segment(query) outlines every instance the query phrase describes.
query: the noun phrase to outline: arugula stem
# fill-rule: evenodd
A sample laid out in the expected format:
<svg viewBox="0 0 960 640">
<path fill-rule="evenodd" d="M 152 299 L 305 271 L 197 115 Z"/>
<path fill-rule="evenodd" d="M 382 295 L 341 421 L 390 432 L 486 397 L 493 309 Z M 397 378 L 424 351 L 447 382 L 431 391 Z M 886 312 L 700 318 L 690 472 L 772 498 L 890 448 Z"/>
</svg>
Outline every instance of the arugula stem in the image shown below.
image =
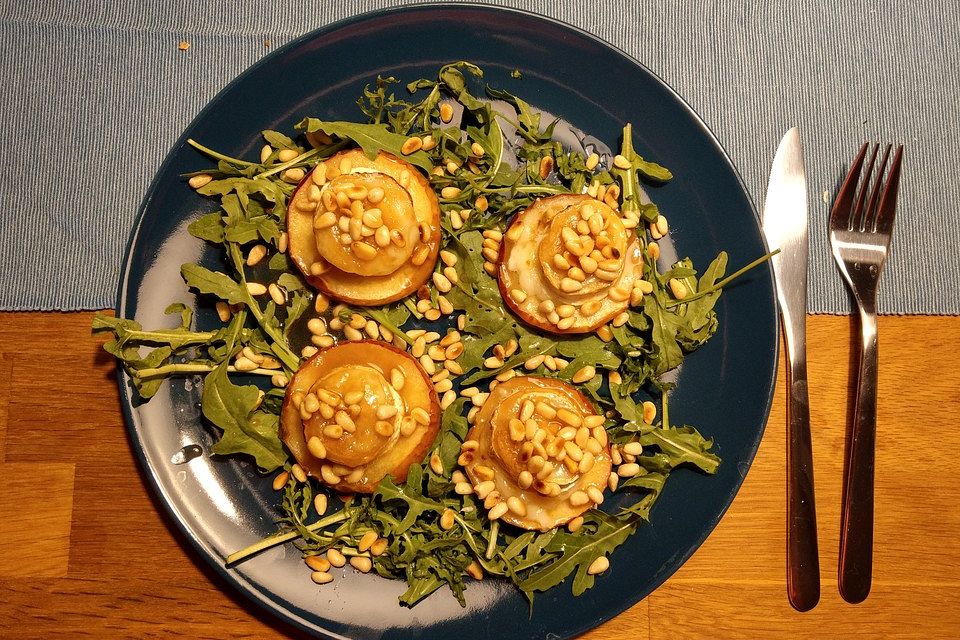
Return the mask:
<svg viewBox="0 0 960 640">
<path fill-rule="evenodd" d="M 181 346 L 193 344 L 203 344 L 211 341 L 216 336 L 216 332 L 193 332 L 161 331 L 126 330 L 126 341 L 146 342 L 167 344 L 174 342 Z"/>
<path fill-rule="evenodd" d="M 405 298 L 403 302 L 404 306 L 408 309 L 415 318 L 419 320 L 423 318 L 423 315 L 416 309 L 416 305 L 409 298 Z"/>
<path fill-rule="evenodd" d="M 489 560 L 493 559 L 494 552 L 497 546 L 497 542 L 499 530 L 499 520 L 495 520 L 491 524 L 488 541 L 485 553 L 485 558 Z"/>
<path fill-rule="evenodd" d="M 738 277 L 767 261 L 780 252 L 780 249 L 776 249 L 756 259 L 733 273 L 710 286 L 705 289 L 698 292 L 681 300 L 672 301 L 667 303 L 666 307 L 673 307 L 702 298 L 722 288 Z"/>
<path fill-rule="evenodd" d="M 267 537 L 245 548 L 230 554 L 224 562 L 228 566 L 242 561 L 265 550 L 301 537 L 300 531 L 291 531 Z M 348 517 L 344 510 L 305 526 L 311 533 L 347 519 Z"/>
<path fill-rule="evenodd" d="M 668 398 L 666 390 L 661 393 L 661 422 L 662 428 L 666 429 L 670 428 L 669 427 Z"/>
<path fill-rule="evenodd" d="M 253 177 L 255 179 L 268 177 L 276 174 L 305 161 L 319 155 L 321 149 L 311 149 L 286 162 L 277 165 L 271 169 L 260 173 Z"/>
<path fill-rule="evenodd" d="M 252 313 L 263 331 L 274 340 L 270 345 L 272 352 L 292 371 L 296 371 L 300 364 L 300 358 L 289 349 L 283 336 L 277 332 L 277 328 L 264 321 L 263 313 L 258 304 L 249 293 L 246 288 L 246 279 L 243 267 L 243 260 L 238 247 L 235 243 L 228 243 L 228 249 L 232 260 L 241 280 L 240 284 L 244 293 L 245 303 Z"/>
<path fill-rule="evenodd" d="M 192 139 L 188 139 L 186 143 L 205 154 L 213 158 L 242 166 L 253 166 L 257 164 L 252 162 L 242 160 L 222 154 L 207 147 Z"/>
<path fill-rule="evenodd" d="M 130 371 L 132 376 L 142 380 L 170 375 L 181 374 L 206 373 L 214 370 L 217 366 L 197 363 L 181 363 L 179 364 L 170 364 L 155 368 L 150 368 Z M 228 365 L 227 371 L 231 373 L 247 373 L 257 375 L 271 376 L 282 372 L 277 369 L 271 369 L 259 368 L 248 371 L 238 371 L 233 365 Z"/>
</svg>

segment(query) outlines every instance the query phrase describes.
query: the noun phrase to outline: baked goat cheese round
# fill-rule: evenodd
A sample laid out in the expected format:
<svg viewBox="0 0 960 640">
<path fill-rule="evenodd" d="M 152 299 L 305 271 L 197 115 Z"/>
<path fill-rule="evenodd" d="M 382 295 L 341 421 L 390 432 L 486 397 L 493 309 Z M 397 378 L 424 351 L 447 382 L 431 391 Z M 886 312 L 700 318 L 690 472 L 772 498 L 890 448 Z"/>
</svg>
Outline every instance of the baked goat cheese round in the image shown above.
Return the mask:
<svg viewBox="0 0 960 640">
<path fill-rule="evenodd" d="M 602 492 L 607 483 L 612 464 L 604 419 L 581 392 L 565 382 L 551 378 L 519 376 L 497 385 L 481 407 L 463 445 L 459 460 L 491 518 L 498 518 L 525 529 L 545 531 L 563 525 L 603 500 Z"/>
<path fill-rule="evenodd" d="M 433 270 L 439 252 L 441 236 L 439 202 L 427 179 L 406 161 L 381 151 L 372 161 L 359 149 L 339 153 L 320 163 L 303 179 L 289 201 L 287 214 L 288 254 L 311 285 L 330 297 L 357 305 L 380 305 L 405 297 L 427 281 Z"/>
<path fill-rule="evenodd" d="M 414 358 L 403 351 L 380 341 L 358 341 L 339 344 L 320 351 L 302 364 L 288 385 L 281 411 L 280 437 L 297 461 L 306 472 L 337 491 L 371 493 L 387 474 L 398 483 L 405 481 L 410 464 L 421 462 L 438 433 L 441 413 L 436 392 L 429 378 Z"/>
<path fill-rule="evenodd" d="M 514 218 L 501 243 L 498 281 L 503 299 L 520 318 L 529 324 L 552 333 L 586 333 L 594 331 L 628 308 L 633 285 L 643 277 L 643 258 L 641 240 L 625 226 L 619 214 L 608 205 L 587 195 L 558 195 L 537 200 Z"/>
</svg>

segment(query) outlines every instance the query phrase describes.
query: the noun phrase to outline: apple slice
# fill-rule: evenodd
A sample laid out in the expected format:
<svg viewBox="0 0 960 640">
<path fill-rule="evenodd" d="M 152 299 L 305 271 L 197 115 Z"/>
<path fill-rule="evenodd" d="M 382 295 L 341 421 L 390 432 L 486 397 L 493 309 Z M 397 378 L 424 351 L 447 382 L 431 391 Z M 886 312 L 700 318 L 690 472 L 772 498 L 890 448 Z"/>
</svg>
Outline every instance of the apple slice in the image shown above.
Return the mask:
<svg viewBox="0 0 960 640">
<path fill-rule="evenodd" d="M 519 376 L 497 385 L 483 404 L 463 445 L 459 461 L 491 515 L 525 529 L 545 531 L 565 524 L 602 500 L 602 492 L 607 483 L 612 463 L 603 416 L 597 414 L 589 400 L 573 386 L 555 379 L 531 376 Z"/>
<path fill-rule="evenodd" d="M 441 235 L 439 202 L 427 179 L 407 162 L 383 151 L 372 160 L 359 149 L 339 153 L 320 163 L 305 177 L 289 200 L 287 218 L 288 254 L 310 284 L 332 298 L 356 305 L 380 305 L 408 296 L 430 278 L 439 252 Z"/>
<path fill-rule="evenodd" d="M 643 259 L 641 242 L 616 211 L 606 204 L 586 195 L 558 195 L 538 200 L 515 217 L 501 241 L 498 272 L 499 288 L 506 303 L 522 320 L 545 331 L 562 334 L 592 332 L 628 308 L 633 287 L 642 277 Z"/>
<path fill-rule="evenodd" d="M 405 481 L 410 464 L 421 462 L 439 432 L 441 411 L 434 386 L 417 361 L 404 351 L 379 341 L 358 341 L 339 344 L 320 351 L 302 364 L 288 385 L 281 412 L 280 437 L 305 471 L 338 491 L 372 493 L 385 475 L 391 475 L 396 483 Z"/>
</svg>

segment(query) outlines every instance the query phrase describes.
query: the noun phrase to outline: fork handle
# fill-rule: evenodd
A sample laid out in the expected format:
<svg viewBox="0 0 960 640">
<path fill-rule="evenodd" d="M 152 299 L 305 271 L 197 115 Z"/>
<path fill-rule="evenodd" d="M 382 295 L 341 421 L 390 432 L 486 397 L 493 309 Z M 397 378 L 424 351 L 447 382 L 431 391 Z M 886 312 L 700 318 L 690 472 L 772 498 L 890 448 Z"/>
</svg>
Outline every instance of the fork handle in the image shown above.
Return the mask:
<svg viewBox="0 0 960 640">
<path fill-rule="evenodd" d="M 840 541 L 838 583 L 841 596 L 849 603 L 861 603 L 870 593 L 872 575 L 875 445 L 878 368 L 877 320 L 875 310 L 868 307 L 860 310 L 862 346 L 857 386 L 854 418 L 845 468 Z"/>
</svg>

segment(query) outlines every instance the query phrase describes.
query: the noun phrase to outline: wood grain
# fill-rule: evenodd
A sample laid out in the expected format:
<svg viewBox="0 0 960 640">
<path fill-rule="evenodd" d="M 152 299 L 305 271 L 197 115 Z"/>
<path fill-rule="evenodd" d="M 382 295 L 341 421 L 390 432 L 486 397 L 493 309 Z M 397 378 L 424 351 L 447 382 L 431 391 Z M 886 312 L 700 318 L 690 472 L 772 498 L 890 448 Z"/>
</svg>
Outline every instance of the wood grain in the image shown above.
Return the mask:
<svg viewBox="0 0 960 640">
<path fill-rule="evenodd" d="M 850 398 L 851 320 L 847 317 L 813 316 L 808 319 L 809 363 L 823 597 L 817 609 L 801 615 L 788 606 L 785 593 L 785 408 L 782 363 L 776 399 L 759 453 L 732 507 L 700 550 L 668 581 L 644 601 L 584 636 L 596 640 L 716 637 L 877 638 L 954 638 L 960 626 L 960 510 L 954 504 L 960 489 L 960 468 L 955 464 L 956 418 L 960 413 L 960 371 L 953 362 L 960 349 L 960 317 L 881 317 L 875 581 L 872 594 L 862 605 L 846 605 L 836 593 L 836 570 L 844 433 Z M 115 382 L 115 367 L 89 332 L 91 314 L 8 313 L 0 324 L 0 476 L 5 492 L 0 507 L 0 636 L 141 637 L 176 633 L 185 637 L 300 637 L 295 630 L 254 610 L 207 568 L 159 512 L 136 469 L 124 431 Z M 630 571 L 615 562 L 610 571 Z M 35 511 L 43 522 L 25 517 Z"/>
</svg>

